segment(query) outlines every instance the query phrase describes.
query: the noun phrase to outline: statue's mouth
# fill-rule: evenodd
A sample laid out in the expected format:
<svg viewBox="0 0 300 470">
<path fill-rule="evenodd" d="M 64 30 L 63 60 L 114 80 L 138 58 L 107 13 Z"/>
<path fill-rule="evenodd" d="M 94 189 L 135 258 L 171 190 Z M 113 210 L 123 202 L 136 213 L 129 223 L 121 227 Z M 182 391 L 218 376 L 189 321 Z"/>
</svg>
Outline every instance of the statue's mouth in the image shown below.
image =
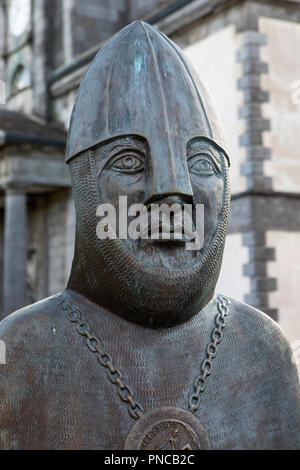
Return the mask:
<svg viewBox="0 0 300 470">
<path fill-rule="evenodd" d="M 195 262 L 199 261 L 202 256 L 202 250 L 192 251 L 188 251 L 186 248 L 187 240 L 183 237 L 179 239 L 170 238 L 166 239 L 160 238 L 155 239 L 147 238 L 149 239 L 129 240 L 123 241 L 131 253 L 142 263 L 149 266 L 150 265 L 157 267 L 169 269 L 187 268 L 192 266 Z"/>
<path fill-rule="evenodd" d="M 176 268 L 177 269 L 189 267 L 202 257 L 204 242 L 204 211 L 196 207 L 178 204 L 176 208 L 170 209 L 169 204 L 161 204 L 156 207 L 152 203 L 150 211 L 146 205 L 144 211 L 138 210 L 139 214 L 128 220 L 126 229 L 128 236 L 120 238 L 126 247 L 138 260 L 144 264 L 170 269 Z M 117 233 L 120 233 L 120 225 L 117 229 Z M 203 215 L 202 219 L 198 214 Z"/>
<path fill-rule="evenodd" d="M 195 236 L 191 229 L 186 225 L 176 223 L 174 224 L 171 220 L 170 224 L 163 222 L 153 224 L 149 223 L 148 226 L 141 230 L 141 240 L 147 240 L 151 243 L 152 242 L 156 242 L 165 243 L 172 242 L 180 244 L 184 244 L 187 243 L 195 238 Z"/>
</svg>

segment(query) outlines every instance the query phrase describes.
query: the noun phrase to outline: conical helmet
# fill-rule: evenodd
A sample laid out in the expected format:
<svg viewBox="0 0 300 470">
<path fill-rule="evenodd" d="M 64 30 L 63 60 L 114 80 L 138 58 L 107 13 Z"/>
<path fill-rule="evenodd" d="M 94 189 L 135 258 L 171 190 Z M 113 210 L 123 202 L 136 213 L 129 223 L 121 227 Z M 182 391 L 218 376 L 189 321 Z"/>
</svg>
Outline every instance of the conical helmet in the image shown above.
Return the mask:
<svg viewBox="0 0 300 470">
<path fill-rule="evenodd" d="M 214 142 L 227 154 L 222 133 L 209 96 L 192 67 L 176 45 L 157 29 L 141 21 L 135 21 L 115 35 L 99 52 L 93 61 L 81 84 L 72 115 L 67 145 L 66 158 L 67 163 L 74 156 L 107 140 L 117 136 L 132 134 L 141 136 L 147 140 L 151 153 L 175 161 L 185 155 L 187 142 L 195 137 L 204 137 Z"/>
</svg>

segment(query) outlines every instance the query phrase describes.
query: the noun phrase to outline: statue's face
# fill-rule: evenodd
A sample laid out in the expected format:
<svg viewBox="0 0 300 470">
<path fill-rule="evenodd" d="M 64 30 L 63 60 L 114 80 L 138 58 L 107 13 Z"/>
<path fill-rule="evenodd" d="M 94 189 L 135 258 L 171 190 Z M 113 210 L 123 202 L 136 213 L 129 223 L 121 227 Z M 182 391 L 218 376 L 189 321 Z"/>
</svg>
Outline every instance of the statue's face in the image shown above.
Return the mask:
<svg viewBox="0 0 300 470">
<path fill-rule="evenodd" d="M 119 196 L 127 196 L 128 207 L 134 204 L 143 204 L 150 208 L 151 203 L 172 205 L 173 203 L 186 204 L 192 204 L 193 210 L 193 222 L 195 228 L 195 209 L 197 204 L 204 204 L 204 243 L 202 248 L 197 250 L 187 250 L 185 241 L 167 240 L 133 240 L 129 238 L 123 241 L 125 245 L 141 262 L 164 268 L 175 268 L 186 267 L 198 261 L 205 254 L 216 231 L 219 217 L 222 209 L 224 187 L 221 152 L 210 142 L 202 138 L 194 139 L 187 144 L 186 154 L 181 156 L 184 165 L 187 169 L 183 182 L 181 170 L 180 179 L 176 173 L 179 169 L 177 164 L 172 167 L 163 158 L 157 159 L 156 155 L 152 155 L 146 140 L 135 136 L 121 136 L 101 145 L 95 151 L 96 165 L 101 203 L 110 203 L 115 207 L 117 214 L 117 233 L 119 233 L 118 221 L 119 203 Z M 166 177 L 158 180 L 173 181 L 180 181 L 184 184 L 176 184 L 171 195 L 168 191 L 170 187 L 167 183 L 164 187 L 155 183 L 152 169 L 155 164 L 156 172 Z M 128 225 L 134 218 L 127 216 Z M 189 195 L 185 188 L 190 188 Z"/>
</svg>

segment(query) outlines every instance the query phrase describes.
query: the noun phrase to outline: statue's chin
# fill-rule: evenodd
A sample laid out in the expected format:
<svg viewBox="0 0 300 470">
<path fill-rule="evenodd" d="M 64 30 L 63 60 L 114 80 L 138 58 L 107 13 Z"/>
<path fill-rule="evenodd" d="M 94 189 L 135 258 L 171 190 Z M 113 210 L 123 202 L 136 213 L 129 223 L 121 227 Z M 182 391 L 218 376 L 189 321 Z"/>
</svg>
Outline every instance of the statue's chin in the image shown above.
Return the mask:
<svg viewBox="0 0 300 470">
<path fill-rule="evenodd" d="M 185 242 L 170 240 L 149 240 L 132 241 L 126 240 L 125 245 L 130 252 L 136 256 L 139 261 L 145 264 L 168 269 L 181 268 L 188 267 L 200 259 L 202 254 L 202 250 L 188 250 Z"/>
</svg>

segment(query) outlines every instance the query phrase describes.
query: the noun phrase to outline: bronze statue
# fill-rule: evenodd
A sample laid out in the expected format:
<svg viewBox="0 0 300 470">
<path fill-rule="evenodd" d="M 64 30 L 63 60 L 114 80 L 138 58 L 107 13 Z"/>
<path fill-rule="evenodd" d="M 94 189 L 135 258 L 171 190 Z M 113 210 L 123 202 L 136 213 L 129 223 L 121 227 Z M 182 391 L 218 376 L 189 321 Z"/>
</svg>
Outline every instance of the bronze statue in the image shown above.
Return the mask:
<svg viewBox="0 0 300 470">
<path fill-rule="evenodd" d="M 71 172 L 77 219 L 75 256 L 68 286 L 65 291 L 14 313 L 0 323 L 0 339 L 6 342 L 8 363 L 0 368 L 0 449 L 174 449 L 295 449 L 300 445 L 299 384 L 289 345 L 281 330 L 273 320 L 256 309 L 214 293 L 223 253 L 230 198 L 228 174 L 229 160 L 212 105 L 205 90 L 192 68 L 176 45 L 159 31 L 143 22 L 134 22 L 112 38 L 97 55 L 82 82 L 72 114 L 66 157 Z M 178 206 L 204 204 L 204 245 L 197 250 L 186 250 L 186 239 L 99 239 L 96 233 L 98 204 L 110 203 L 120 212 L 120 196 L 127 196 L 128 205 L 142 204 L 148 208 L 154 203 Z"/>
</svg>

